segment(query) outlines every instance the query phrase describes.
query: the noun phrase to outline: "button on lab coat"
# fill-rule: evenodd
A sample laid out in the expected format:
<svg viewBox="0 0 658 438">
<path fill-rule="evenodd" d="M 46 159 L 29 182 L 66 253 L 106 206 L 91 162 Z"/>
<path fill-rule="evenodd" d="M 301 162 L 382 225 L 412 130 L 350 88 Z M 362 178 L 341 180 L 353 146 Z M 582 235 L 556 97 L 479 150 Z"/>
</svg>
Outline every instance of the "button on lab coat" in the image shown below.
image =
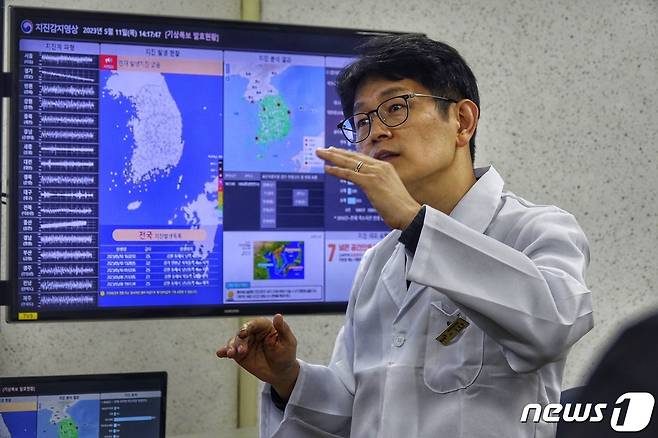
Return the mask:
<svg viewBox="0 0 658 438">
<path fill-rule="evenodd" d="M 519 422 L 524 406 L 529 403 L 558 403 L 567 350 L 593 326 L 591 295 L 584 282 L 584 272 L 589 260 L 588 243 L 574 216 L 554 206 L 534 205 L 503 189 L 503 180 L 493 167 L 475 170 L 479 179 L 449 215 L 427 206 L 421 236 L 414 256 L 398 240 L 401 231 L 394 231 L 365 253 L 354 280 L 344 324 L 336 340 L 329 366 L 312 365 L 300 360 L 300 374 L 284 412 L 272 405 L 269 384 L 264 387 L 261 404 L 261 437 L 444 438 L 480 438 L 553 437 L 556 424 Z M 470 324 L 445 346 L 435 339 L 459 316 Z"/>
</svg>

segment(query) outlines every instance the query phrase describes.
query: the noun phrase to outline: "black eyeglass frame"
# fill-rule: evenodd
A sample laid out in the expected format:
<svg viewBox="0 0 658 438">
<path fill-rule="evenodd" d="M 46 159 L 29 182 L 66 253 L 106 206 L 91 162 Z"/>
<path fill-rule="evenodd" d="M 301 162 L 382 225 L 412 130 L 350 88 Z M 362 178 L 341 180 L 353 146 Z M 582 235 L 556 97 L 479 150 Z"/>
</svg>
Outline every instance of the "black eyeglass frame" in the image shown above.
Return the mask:
<svg viewBox="0 0 658 438">
<path fill-rule="evenodd" d="M 372 125 L 372 114 L 376 114 L 380 121 L 386 126 L 391 128 L 399 126 L 406 122 L 409 117 L 409 107 L 408 100 L 417 97 L 428 97 L 453 103 L 457 103 L 456 100 L 442 96 L 431 95 L 418 93 L 409 93 L 391 97 L 381 102 L 375 109 L 368 112 L 362 112 L 356 113 L 338 123 L 337 128 L 340 129 L 347 141 L 353 144 L 359 143 L 364 141 L 370 136 Z M 389 124 L 382 117 L 379 112 L 383 105 L 394 99 L 398 99 L 401 98 L 405 100 L 406 108 L 406 117 L 401 122 L 393 124 Z M 356 132 L 345 127 L 345 122 L 359 115 L 365 115 L 368 120 L 368 132 L 363 139 L 354 141 L 350 140 L 346 131 Z"/>
</svg>

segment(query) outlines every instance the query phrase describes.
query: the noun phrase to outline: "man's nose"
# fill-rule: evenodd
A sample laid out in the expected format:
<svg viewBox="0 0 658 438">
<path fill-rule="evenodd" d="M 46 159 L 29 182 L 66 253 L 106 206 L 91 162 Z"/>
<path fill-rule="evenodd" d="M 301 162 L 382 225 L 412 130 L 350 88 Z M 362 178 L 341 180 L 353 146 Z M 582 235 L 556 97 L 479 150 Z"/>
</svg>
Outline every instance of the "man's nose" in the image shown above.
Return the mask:
<svg viewBox="0 0 658 438">
<path fill-rule="evenodd" d="M 373 115 L 371 125 L 371 131 L 367 141 L 372 143 L 376 143 L 383 139 L 390 138 L 392 134 L 391 128 L 386 125 L 377 115 Z"/>
</svg>

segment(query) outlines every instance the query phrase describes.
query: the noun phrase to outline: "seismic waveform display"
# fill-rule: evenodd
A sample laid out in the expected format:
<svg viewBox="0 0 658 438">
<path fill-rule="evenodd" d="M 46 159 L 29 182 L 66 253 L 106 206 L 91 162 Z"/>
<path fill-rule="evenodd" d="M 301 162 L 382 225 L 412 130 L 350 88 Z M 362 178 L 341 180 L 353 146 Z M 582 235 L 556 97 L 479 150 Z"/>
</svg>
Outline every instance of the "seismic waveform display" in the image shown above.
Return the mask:
<svg viewBox="0 0 658 438">
<path fill-rule="evenodd" d="M 96 181 L 96 177 L 93 175 L 71 176 L 72 175 L 42 175 L 40 181 L 41 184 L 50 186 L 53 185 L 60 185 L 65 186 L 69 185 L 84 186 L 91 186 L 95 185 Z"/>
<path fill-rule="evenodd" d="M 96 271 L 93 266 L 89 265 L 89 266 L 76 264 L 72 265 L 65 265 L 43 266 L 39 269 L 39 274 L 49 276 L 85 276 L 90 275 L 92 276 L 96 274 Z"/>
<path fill-rule="evenodd" d="M 95 58 L 92 56 L 81 55 L 59 54 L 54 54 L 44 53 L 41 55 L 41 59 L 44 64 L 71 65 L 87 66 L 91 67 L 95 65 Z"/>
<path fill-rule="evenodd" d="M 45 250 L 40 252 L 41 259 L 46 260 L 64 261 L 65 260 L 93 260 L 95 257 L 95 252 L 90 250 L 71 250 L 64 249 L 60 250 Z"/>
<path fill-rule="evenodd" d="M 40 304 L 43 306 L 60 306 L 81 305 L 85 305 L 94 304 L 95 300 L 93 296 L 87 295 L 49 295 L 45 294 L 40 297 Z"/>
<path fill-rule="evenodd" d="M 92 97 L 96 95 L 96 88 L 92 86 L 78 85 L 67 85 L 53 84 L 51 85 L 43 85 L 40 90 L 42 95 L 47 96 L 59 96 L 82 97 Z"/>
<path fill-rule="evenodd" d="M 72 111 L 70 110 L 79 111 L 96 111 L 97 107 L 97 102 L 93 100 L 60 99 L 52 98 L 42 98 L 39 103 L 41 110 L 63 110 Z"/>
</svg>

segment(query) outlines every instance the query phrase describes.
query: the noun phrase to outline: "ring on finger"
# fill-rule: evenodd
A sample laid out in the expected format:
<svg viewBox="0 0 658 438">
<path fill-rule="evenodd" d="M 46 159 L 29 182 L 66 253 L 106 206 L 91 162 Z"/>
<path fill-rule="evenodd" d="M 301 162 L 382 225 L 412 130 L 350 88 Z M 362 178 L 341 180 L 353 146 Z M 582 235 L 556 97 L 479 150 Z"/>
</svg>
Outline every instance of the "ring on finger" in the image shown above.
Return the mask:
<svg viewBox="0 0 658 438">
<path fill-rule="evenodd" d="M 364 164 L 364 162 L 362 161 L 358 161 L 358 162 L 354 168 L 353 170 L 354 172 L 359 173 Z"/>
</svg>

